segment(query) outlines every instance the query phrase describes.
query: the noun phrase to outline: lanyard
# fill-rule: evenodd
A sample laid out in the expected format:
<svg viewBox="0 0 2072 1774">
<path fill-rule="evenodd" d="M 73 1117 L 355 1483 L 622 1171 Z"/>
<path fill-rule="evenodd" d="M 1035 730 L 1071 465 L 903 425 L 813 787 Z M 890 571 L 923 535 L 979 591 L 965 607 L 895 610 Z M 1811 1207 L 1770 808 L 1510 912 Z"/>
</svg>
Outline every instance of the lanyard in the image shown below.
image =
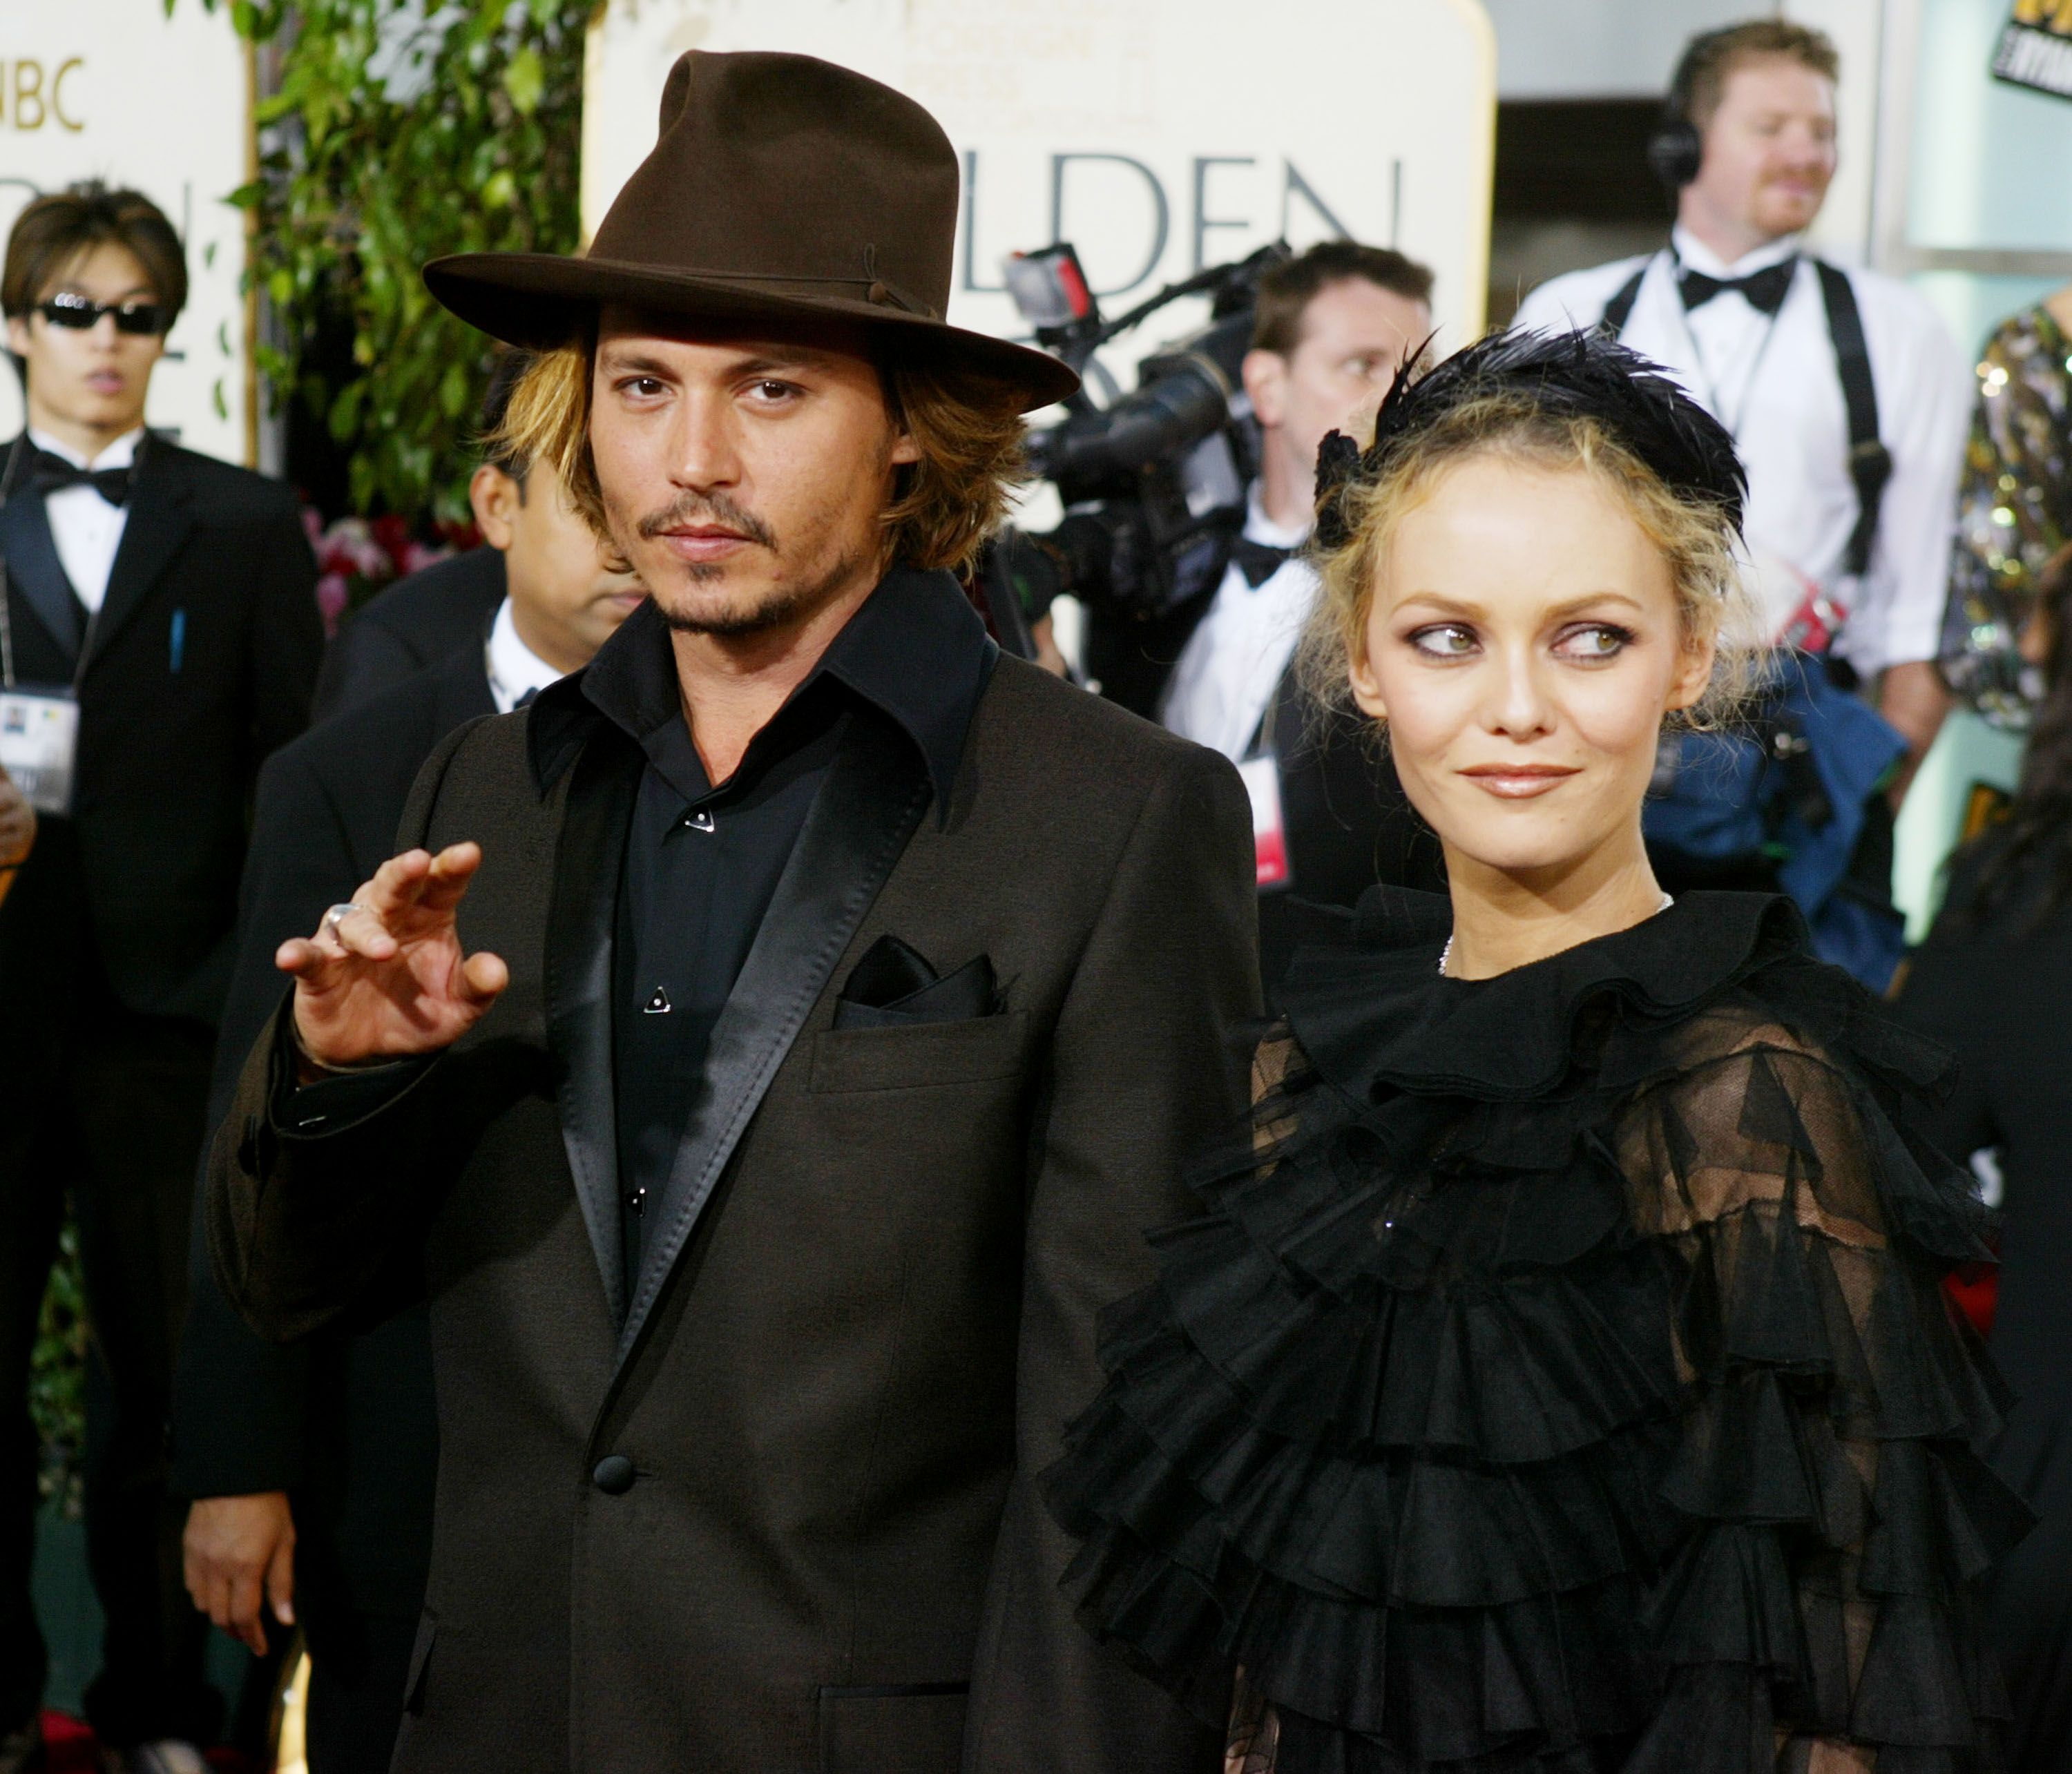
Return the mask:
<svg viewBox="0 0 2072 1774">
<path fill-rule="evenodd" d="M 1739 449 L 1741 425 L 1746 418 L 1753 390 L 1785 306 L 1783 302 L 1768 317 L 1743 384 L 1738 410 L 1730 417 L 1725 411 L 1721 393 L 1705 365 L 1702 347 L 1690 323 L 1689 311 L 1684 303 L 1679 271 L 1680 262 L 1672 246 L 1668 253 L 1671 289 L 1680 327 L 1691 349 L 1694 373 L 1702 385 L 1699 391 L 1705 404 L 1722 425 Z M 1795 278 L 1799 255 L 1791 259 Z"/>
<path fill-rule="evenodd" d="M 16 688 L 10 610 L 11 589 L 4 556 L 0 555 L 0 690 L 12 691 Z M 0 509 L 3 509 L 17 480 L 28 439 L 27 424 L 9 454 L 4 470 L 0 470 Z"/>
</svg>

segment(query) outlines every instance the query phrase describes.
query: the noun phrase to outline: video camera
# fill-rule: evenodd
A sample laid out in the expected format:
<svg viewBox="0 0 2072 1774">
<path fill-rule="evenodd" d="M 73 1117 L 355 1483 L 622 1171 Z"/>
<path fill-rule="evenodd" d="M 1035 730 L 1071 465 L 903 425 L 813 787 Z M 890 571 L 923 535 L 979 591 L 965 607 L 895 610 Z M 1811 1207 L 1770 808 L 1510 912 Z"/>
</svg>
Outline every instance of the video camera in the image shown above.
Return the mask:
<svg viewBox="0 0 2072 1774">
<path fill-rule="evenodd" d="M 1054 484 L 1065 511 L 1050 532 L 1003 530 L 980 569 L 997 627 L 1040 619 L 1056 597 L 1068 593 L 1102 612 L 1140 621 L 1158 618 L 1215 586 L 1244 522 L 1247 487 L 1258 471 L 1258 434 L 1241 382 L 1260 273 L 1289 256 L 1280 242 L 1169 286 L 1114 320 L 1104 319 L 1071 245 L 1062 243 L 1004 262 L 1008 290 L 1040 345 L 1108 390 L 1109 404 L 1098 406 L 1083 388 L 1068 400 L 1062 422 L 1030 433 L 1026 455 L 1036 475 Z M 1120 396 L 1093 356 L 1099 348 L 1183 296 L 1210 296 L 1209 324 L 1141 361 L 1137 388 Z"/>
</svg>

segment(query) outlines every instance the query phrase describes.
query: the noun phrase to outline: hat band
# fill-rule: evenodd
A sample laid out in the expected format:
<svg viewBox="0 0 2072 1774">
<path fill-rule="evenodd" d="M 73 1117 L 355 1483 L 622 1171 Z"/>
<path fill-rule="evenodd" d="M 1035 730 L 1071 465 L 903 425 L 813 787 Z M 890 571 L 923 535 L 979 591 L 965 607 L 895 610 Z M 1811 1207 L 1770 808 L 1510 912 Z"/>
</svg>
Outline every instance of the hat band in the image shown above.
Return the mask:
<svg viewBox="0 0 2072 1774">
<path fill-rule="evenodd" d="M 689 274 L 717 281 L 769 284 L 774 285 L 844 285 L 862 290 L 865 300 L 875 306 L 890 306 L 935 321 L 942 317 L 931 305 L 923 302 L 887 279 L 870 274 L 852 277 L 814 277 L 789 273 L 700 270 Z"/>
</svg>

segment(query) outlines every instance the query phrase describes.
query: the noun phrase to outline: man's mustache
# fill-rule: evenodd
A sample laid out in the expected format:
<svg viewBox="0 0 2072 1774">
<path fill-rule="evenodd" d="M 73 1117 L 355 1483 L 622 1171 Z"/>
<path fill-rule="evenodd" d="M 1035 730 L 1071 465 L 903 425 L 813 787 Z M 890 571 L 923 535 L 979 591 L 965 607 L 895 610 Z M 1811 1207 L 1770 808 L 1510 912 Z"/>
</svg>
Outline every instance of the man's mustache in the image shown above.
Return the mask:
<svg viewBox="0 0 2072 1774">
<path fill-rule="evenodd" d="M 775 538 L 767 525 L 753 513 L 722 494 L 699 494 L 687 491 L 664 509 L 641 518 L 635 525 L 636 532 L 644 540 L 651 540 L 672 528 L 697 523 L 714 524 L 734 530 L 750 540 L 775 551 Z"/>
</svg>

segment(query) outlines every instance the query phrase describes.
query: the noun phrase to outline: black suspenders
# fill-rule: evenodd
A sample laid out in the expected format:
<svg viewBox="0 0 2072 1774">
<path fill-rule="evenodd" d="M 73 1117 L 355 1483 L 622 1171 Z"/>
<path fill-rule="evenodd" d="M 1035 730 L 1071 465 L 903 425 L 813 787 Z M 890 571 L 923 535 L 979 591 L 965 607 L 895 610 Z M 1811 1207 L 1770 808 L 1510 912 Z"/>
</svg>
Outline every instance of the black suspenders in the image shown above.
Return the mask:
<svg viewBox="0 0 2072 1774">
<path fill-rule="evenodd" d="M 1646 273 L 1654 261 L 1651 258 L 1614 294 L 1606 305 L 1597 329 L 1611 339 L 1617 339 L 1623 331 L 1630 318 Z"/>
<path fill-rule="evenodd" d="M 1848 467 L 1859 502 L 1858 517 L 1844 556 L 1845 571 L 1860 577 L 1868 567 L 1884 494 L 1893 466 L 1891 454 L 1881 439 L 1877 399 L 1860 312 L 1848 277 L 1840 269 L 1815 258 L 1811 261 L 1820 281 L 1832 343 L 1847 410 L 1849 442 Z"/>
<path fill-rule="evenodd" d="M 1848 275 L 1837 267 L 1815 258 L 1810 260 L 1820 283 L 1830 338 L 1846 409 L 1848 437 L 1848 468 L 1858 499 L 1858 518 L 1844 552 L 1844 570 L 1852 577 L 1860 577 L 1867 569 L 1877 528 L 1882 499 L 1893 467 L 1891 454 L 1881 439 L 1877 396 L 1858 305 Z M 1644 264 L 1610 298 L 1598 323 L 1598 330 L 1614 339 L 1622 334 L 1630 317 L 1649 266 Z"/>
</svg>

